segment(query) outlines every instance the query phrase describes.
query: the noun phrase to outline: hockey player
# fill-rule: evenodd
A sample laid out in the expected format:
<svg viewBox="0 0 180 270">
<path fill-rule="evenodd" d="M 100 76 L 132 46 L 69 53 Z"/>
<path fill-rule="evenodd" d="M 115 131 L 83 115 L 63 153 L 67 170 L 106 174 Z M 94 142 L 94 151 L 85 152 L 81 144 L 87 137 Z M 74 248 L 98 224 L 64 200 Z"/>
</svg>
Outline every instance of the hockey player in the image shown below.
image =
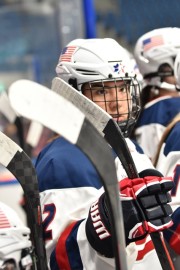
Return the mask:
<svg viewBox="0 0 180 270">
<path fill-rule="evenodd" d="M 135 129 L 135 136 L 139 144 L 147 155 L 154 161 L 155 154 L 162 135 L 166 127 L 178 112 L 180 112 L 180 96 L 175 86 L 176 82 L 174 75 L 174 60 L 180 48 L 180 28 L 167 27 L 169 28 L 162 28 L 153 30 L 141 36 L 137 41 L 135 46 L 134 55 L 140 71 L 144 78 L 144 84 L 141 95 L 142 110 Z"/>
<path fill-rule="evenodd" d="M 180 175 L 180 113 L 178 113 L 170 123 L 165 130 L 163 134 L 160 142 L 158 151 L 156 156 L 155 163 L 156 168 L 161 172 L 166 175 L 173 176 L 173 178 L 175 185 L 171 192 L 172 200 L 171 204 L 173 209 L 173 213 L 172 217 L 174 224 L 169 230 L 164 231 L 164 235 L 167 241 L 174 252 L 174 260 L 178 270 L 180 259 L 180 201 L 180 191 L 179 187 Z M 178 53 L 175 60 L 174 70 L 175 76 L 177 80 L 177 88 L 180 89 L 180 53 Z"/>
<path fill-rule="evenodd" d="M 4 203 L 0 202 L 0 269 L 7 270 L 30 270 L 32 266 L 32 261 L 31 252 L 32 247 L 30 239 L 30 229 L 23 224 L 14 210 Z"/>
<path fill-rule="evenodd" d="M 111 241 L 111 225 L 109 217 L 109 212 L 103 187 L 95 169 L 85 155 L 75 146 L 58 136 L 43 149 L 36 160 L 36 168 L 39 184 L 43 217 L 44 233 L 46 244 L 47 256 L 50 269 L 67 269 L 108 270 L 115 269 L 113 249 Z M 58 76 L 73 86 L 104 109 L 117 121 L 126 138 L 134 125 L 138 116 L 140 107 L 139 102 L 138 84 L 134 75 L 128 67 L 129 59 L 124 57 L 124 50 L 114 39 L 78 39 L 71 42 L 62 50 L 56 70 Z M 127 138 L 128 145 L 138 170 L 140 177 L 131 181 L 128 177 L 118 158 L 114 155 L 118 178 L 124 218 L 127 259 L 129 269 L 149 269 L 149 265 L 157 270 L 162 269 L 149 236 L 150 232 L 162 230 L 172 225 L 170 214 L 168 191 L 172 188 L 172 182 L 170 178 L 165 178 L 154 169 L 148 157 L 137 152 L 134 144 Z M 143 222 L 142 213 L 147 216 Z M 162 194 L 157 201 L 158 193 Z M 149 209 L 153 216 L 149 216 Z M 161 197 L 167 199 L 162 201 Z M 135 240 L 139 240 L 136 245 Z"/>
</svg>

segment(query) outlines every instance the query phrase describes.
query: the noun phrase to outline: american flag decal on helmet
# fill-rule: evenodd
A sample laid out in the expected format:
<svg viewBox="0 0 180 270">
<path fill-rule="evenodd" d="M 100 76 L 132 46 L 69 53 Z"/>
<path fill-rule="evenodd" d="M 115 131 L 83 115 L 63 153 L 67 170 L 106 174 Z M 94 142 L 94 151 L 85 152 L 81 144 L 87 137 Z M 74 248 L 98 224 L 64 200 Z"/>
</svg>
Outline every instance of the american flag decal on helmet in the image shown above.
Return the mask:
<svg viewBox="0 0 180 270">
<path fill-rule="evenodd" d="M 68 62 L 72 61 L 71 60 L 71 58 L 73 54 L 77 47 L 75 46 L 67 46 L 69 47 L 65 47 L 62 51 L 59 59 L 59 62 L 63 61 Z"/>
<path fill-rule="evenodd" d="M 146 51 L 156 46 L 163 45 L 164 43 L 163 37 L 160 35 L 156 36 L 153 37 L 149 38 L 148 38 L 143 41 L 143 45 L 144 51 Z"/>
<path fill-rule="evenodd" d="M 0 208 L 0 229 L 6 228 L 10 228 L 11 226 L 8 219 L 5 215 L 4 211 Z"/>
</svg>

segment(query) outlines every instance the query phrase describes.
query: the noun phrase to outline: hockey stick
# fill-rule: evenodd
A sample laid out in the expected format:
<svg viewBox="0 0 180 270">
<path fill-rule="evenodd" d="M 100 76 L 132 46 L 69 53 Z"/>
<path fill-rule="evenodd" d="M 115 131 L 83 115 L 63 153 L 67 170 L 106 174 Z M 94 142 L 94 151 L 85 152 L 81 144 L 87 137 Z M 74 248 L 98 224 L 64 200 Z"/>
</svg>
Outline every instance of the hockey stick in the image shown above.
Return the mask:
<svg viewBox="0 0 180 270">
<path fill-rule="evenodd" d="M 26 154 L 17 144 L 4 134 L 0 131 L 0 163 L 10 171 L 14 175 L 21 185 L 24 192 L 27 205 L 27 210 L 31 221 L 30 226 L 32 238 L 34 242 L 33 244 L 35 249 L 35 254 L 37 257 L 35 262 L 38 270 L 44 270 L 48 269 L 47 267 L 46 256 L 43 238 L 43 231 L 42 227 L 40 211 L 41 211 L 40 206 L 40 200 L 39 196 L 38 183 L 36 175 L 35 170 L 30 159 Z"/>
<path fill-rule="evenodd" d="M 37 146 L 38 143 L 41 135 L 42 133 L 42 126 L 38 123 L 34 123 L 32 122 L 28 131 L 27 137 L 25 143 L 24 136 L 24 129 L 22 121 L 20 118 L 13 109 L 10 104 L 8 96 L 6 92 L 2 92 L 0 95 L 0 111 L 6 118 L 10 123 L 14 123 L 17 129 L 17 135 L 19 140 L 19 144 L 24 151 L 29 155 L 31 155 L 32 148 Z"/>
<path fill-rule="evenodd" d="M 9 101 L 8 96 L 6 92 L 2 92 L 0 95 L 0 111 L 7 119 L 10 123 L 14 123 L 17 116 L 13 109 L 12 108 Z"/>
<path fill-rule="evenodd" d="M 33 148 L 35 148 L 38 144 L 40 140 L 41 136 L 43 132 L 43 125 L 35 121 L 31 121 L 26 138 L 26 152 L 31 158 L 32 156 L 32 152 Z"/>
<path fill-rule="evenodd" d="M 96 126 L 100 133 L 103 133 L 103 135 L 107 141 L 112 147 L 121 161 L 124 168 L 127 174 L 130 179 L 137 178 L 138 174 L 137 170 L 131 155 L 125 139 L 120 130 L 117 124 L 109 114 L 108 114 L 93 102 L 80 93 L 71 86 L 61 79 L 57 77 L 53 79 L 52 86 L 52 90 L 56 92 L 71 102 L 77 107 L 86 115 L 87 119 Z M 160 233 L 156 232 L 151 234 L 151 238 L 155 247 L 161 265 L 164 270 L 170 270 L 174 269 L 172 261 L 169 255 L 168 251 L 162 238 L 161 237 Z"/>
<path fill-rule="evenodd" d="M 130 179 L 136 178 L 138 174 L 133 160 L 126 142 L 122 133 L 117 124 L 110 115 L 92 101 L 81 94 L 71 86 L 61 79 L 57 77 L 53 79 L 52 86 L 52 90 L 62 96 L 66 99 L 71 102 L 85 114 L 87 118 L 99 131 L 105 138 L 112 147 L 116 153 L 122 163 L 125 170 L 127 174 Z"/>
<path fill-rule="evenodd" d="M 116 269 L 127 270 L 125 246 L 124 227 L 122 216 L 123 216 L 121 206 L 119 200 L 118 182 L 115 167 L 113 156 L 109 146 L 93 125 L 85 118 L 84 114 L 69 102 L 47 88 L 34 82 L 23 80 L 19 80 L 11 85 L 9 89 L 9 96 L 12 107 L 21 115 L 26 118 L 40 122 L 43 125 L 66 138 L 67 140 L 76 145 L 87 155 L 94 165 L 102 181 L 110 207 L 112 227 L 112 237 L 114 250 Z"/>
<path fill-rule="evenodd" d="M 30 124 L 30 125 L 27 136 L 26 141 L 26 143 L 32 147 L 32 148 L 37 146 L 38 143 L 42 134 L 43 130 L 43 126 L 39 123 L 35 121 L 32 121 Z"/>
<path fill-rule="evenodd" d="M 25 144 L 24 143 L 24 135 L 23 124 L 21 120 L 17 115 L 11 106 L 9 101 L 8 96 L 6 92 L 2 92 L 0 95 L 0 111 L 6 118 L 10 123 L 14 123 L 17 129 L 17 134 L 19 141 L 19 143 L 22 149 L 24 149 Z"/>
</svg>

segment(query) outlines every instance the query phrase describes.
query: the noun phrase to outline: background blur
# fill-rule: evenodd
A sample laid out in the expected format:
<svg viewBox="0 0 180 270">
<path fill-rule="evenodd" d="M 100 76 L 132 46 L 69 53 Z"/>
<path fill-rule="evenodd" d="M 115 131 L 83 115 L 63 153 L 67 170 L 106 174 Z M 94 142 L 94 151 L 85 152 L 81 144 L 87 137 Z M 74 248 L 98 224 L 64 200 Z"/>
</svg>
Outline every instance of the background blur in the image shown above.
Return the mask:
<svg viewBox="0 0 180 270">
<path fill-rule="evenodd" d="M 4 91 L 7 91 L 10 84 L 16 80 L 24 78 L 36 81 L 51 88 L 51 82 L 55 75 L 55 68 L 62 48 L 71 40 L 77 38 L 111 37 L 115 39 L 132 53 L 136 41 L 142 34 L 153 29 L 163 27 L 180 27 L 180 1 L 176 0 L 150 0 L 146 1 L 142 0 L 0 0 L 0 98 Z M 18 211 L 22 218 L 25 219 L 24 213 L 20 206 L 20 201 L 22 197 L 22 192 L 21 188 L 11 174 L 4 169 L 0 167 L 0 198 Z M 0 113 L 0 130 L 4 132 L 16 141 L 15 135 L 17 131 L 15 126 L 11 123 Z M 36 150 L 36 155 L 43 145 L 42 141 L 47 139 L 50 134 L 45 130 L 41 139 L 41 145 Z"/>
<path fill-rule="evenodd" d="M 144 33 L 155 28 L 170 26 L 180 26 L 180 1 L 174 0 L 150 0 L 146 1 L 142 0 L 49 0 L 0 0 L 0 89 L 7 88 L 11 82 L 19 78 L 25 78 L 32 79 L 48 86 L 51 86 L 51 81 L 55 74 L 54 70 L 62 47 L 74 38 L 109 37 L 114 38 L 131 51 L 138 37 Z"/>
</svg>

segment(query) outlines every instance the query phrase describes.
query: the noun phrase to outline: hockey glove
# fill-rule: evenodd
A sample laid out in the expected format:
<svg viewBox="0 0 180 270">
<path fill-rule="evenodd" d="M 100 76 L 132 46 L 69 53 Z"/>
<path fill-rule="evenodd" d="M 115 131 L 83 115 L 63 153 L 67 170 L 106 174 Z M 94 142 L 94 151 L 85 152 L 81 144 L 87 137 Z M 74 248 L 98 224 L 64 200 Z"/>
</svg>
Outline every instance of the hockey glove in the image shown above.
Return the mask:
<svg viewBox="0 0 180 270">
<path fill-rule="evenodd" d="M 139 178 L 131 180 L 127 178 L 122 180 L 119 184 L 122 204 L 125 228 L 125 235 L 127 244 L 135 240 L 141 239 L 149 233 L 157 231 L 161 231 L 173 225 L 170 215 L 172 214 L 172 210 L 169 204 L 168 204 L 171 200 L 170 194 L 167 192 L 172 189 L 173 185 L 172 179 L 169 177 L 160 177 L 148 176 L 143 178 Z"/>
<path fill-rule="evenodd" d="M 144 238 L 149 233 L 163 230 L 169 227 L 173 224 L 170 216 L 172 212 L 171 207 L 167 204 L 172 200 L 168 192 L 174 186 L 171 177 L 164 177 L 148 176 L 148 177 L 133 179 L 133 180 L 126 178 L 119 182 L 120 192 L 120 196 L 122 204 L 124 222 L 126 243 L 127 245 L 131 242 Z M 113 251 L 111 239 L 111 226 L 109 217 L 110 215 L 105 193 L 91 206 L 86 225 L 86 232 L 88 240 L 92 247 L 98 252 L 107 257 L 113 257 Z"/>
</svg>

